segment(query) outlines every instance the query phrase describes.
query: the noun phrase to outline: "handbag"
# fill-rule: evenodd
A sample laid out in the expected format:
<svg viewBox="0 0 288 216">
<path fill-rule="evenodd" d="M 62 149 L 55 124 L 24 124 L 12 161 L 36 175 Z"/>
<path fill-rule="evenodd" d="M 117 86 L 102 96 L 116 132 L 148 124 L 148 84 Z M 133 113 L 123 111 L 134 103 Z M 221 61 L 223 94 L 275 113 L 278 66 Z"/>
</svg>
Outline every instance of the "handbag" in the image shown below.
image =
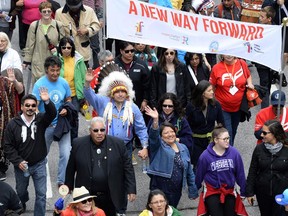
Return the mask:
<svg viewBox="0 0 288 216">
<path fill-rule="evenodd" d="M 248 103 L 248 107 L 250 108 L 260 104 L 262 101 L 262 99 L 260 98 L 258 93 L 256 89 L 251 89 L 247 88 L 246 91 L 246 95 Z"/>
</svg>

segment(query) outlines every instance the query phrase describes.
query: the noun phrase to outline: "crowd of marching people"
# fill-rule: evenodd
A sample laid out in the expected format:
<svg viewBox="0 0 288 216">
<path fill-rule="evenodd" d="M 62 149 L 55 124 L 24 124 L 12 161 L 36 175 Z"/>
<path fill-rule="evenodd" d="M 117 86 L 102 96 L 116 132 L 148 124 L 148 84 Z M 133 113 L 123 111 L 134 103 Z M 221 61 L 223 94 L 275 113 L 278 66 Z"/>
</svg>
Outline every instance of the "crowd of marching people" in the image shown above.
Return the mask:
<svg viewBox="0 0 288 216">
<path fill-rule="evenodd" d="M 35 193 L 34 216 L 46 215 L 47 156 L 53 143 L 57 141 L 59 148 L 59 158 L 57 176 L 53 176 L 52 180 L 64 196 L 71 192 L 73 200 L 65 207 L 63 198 L 58 199 L 55 205 L 54 215 L 125 216 L 128 203 L 136 199 L 136 179 L 133 165 L 141 161 L 143 172 L 150 177 L 148 201 L 139 216 L 178 216 L 182 213 L 176 209 L 182 196 L 182 189 L 187 189 L 189 199 L 198 203 L 197 215 L 225 216 L 248 215 L 243 202 L 246 198 L 251 206 L 256 198 L 262 216 L 273 216 L 288 215 L 288 198 L 284 191 L 288 186 L 288 125 L 288 117 L 285 92 L 278 90 L 270 93 L 271 85 L 277 83 L 283 87 L 287 86 L 287 79 L 266 66 L 230 55 L 185 52 L 174 47 L 160 47 L 109 38 L 104 41 L 107 50 L 101 49 L 99 32 L 106 24 L 103 0 L 66 0 L 62 8 L 56 0 L 1 0 L 0 5 L 0 203 L 0 215 L 19 215 L 24 213 L 29 199 L 28 187 L 31 176 L 34 184 Z M 212 0 L 144 0 L 146 2 L 192 13 L 232 20 L 270 25 L 280 25 L 283 17 L 287 17 L 288 0 L 264 0 L 254 1 L 222 0 L 218 5 Z M 258 141 L 252 155 L 249 171 L 246 177 L 241 154 L 234 146 L 238 125 L 249 118 L 249 108 L 261 103 L 261 109 L 256 116 L 254 134 Z M 79 115 L 83 114 L 89 122 L 88 136 L 78 137 Z M 19 41 L 20 53 L 11 47 L 11 39 L 14 33 L 16 17 L 19 22 Z M 16 193 L 5 181 L 10 162 L 14 166 Z M 254 63 L 260 78 L 259 86 L 253 84 L 250 68 Z M 284 64 L 288 63 L 288 43 L 285 43 L 283 60 Z M 250 90 L 258 94 L 254 102 L 250 102 L 247 95 Z M 25 88 L 23 77 L 23 69 L 29 70 L 28 83 Z"/>
</svg>

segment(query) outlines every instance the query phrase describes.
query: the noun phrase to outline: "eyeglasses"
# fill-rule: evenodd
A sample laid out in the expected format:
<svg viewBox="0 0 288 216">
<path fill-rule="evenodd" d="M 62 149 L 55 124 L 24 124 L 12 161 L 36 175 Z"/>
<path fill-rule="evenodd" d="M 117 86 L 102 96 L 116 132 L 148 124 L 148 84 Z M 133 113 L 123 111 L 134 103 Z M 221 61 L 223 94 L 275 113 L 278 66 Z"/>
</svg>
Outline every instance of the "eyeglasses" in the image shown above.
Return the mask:
<svg viewBox="0 0 288 216">
<path fill-rule="evenodd" d="M 49 14 L 53 12 L 50 10 L 42 10 L 41 12 L 45 14 Z"/>
<path fill-rule="evenodd" d="M 165 108 L 173 108 L 174 106 L 175 105 L 171 105 L 163 104 L 162 107 Z"/>
<path fill-rule="evenodd" d="M 230 137 L 226 137 L 224 138 L 218 138 L 216 139 L 220 139 L 226 142 L 230 140 Z"/>
<path fill-rule="evenodd" d="M 91 130 L 95 133 L 98 133 L 100 131 L 101 132 L 105 132 L 105 128 L 100 128 L 102 129 L 93 129 Z"/>
<path fill-rule="evenodd" d="M 156 205 L 160 204 L 161 205 L 167 202 L 164 200 L 158 200 L 160 201 L 151 202 L 152 205 Z"/>
<path fill-rule="evenodd" d="M 265 136 L 268 134 L 272 133 L 268 131 L 262 131 L 262 134 Z"/>
<path fill-rule="evenodd" d="M 88 202 L 92 202 L 93 199 L 91 198 L 89 198 L 80 202 L 83 204 L 86 204 Z"/>
<path fill-rule="evenodd" d="M 34 104 L 24 104 L 25 107 L 29 108 L 31 106 L 33 108 L 34 108 L 38 105 Z"/>
<path fill-rule="evenodd" d="M 129 50 L 124 50 L 124 51 L 127 55 L 129 52 L 134 53 L 136 51 L 133 49 Z"/>
<path fill-rule="evenodd" d="M 176 53 L 172 51 L 170 52 L 165 52 L 165 56 L 168 56 L 170 54 L 172 56 Z"/>
<path fill-rule="evenodd" d="M 71 50 L 72 48 L 73 47 L 62 46 L 61 49 L 66 49 Z"/>
</svg>

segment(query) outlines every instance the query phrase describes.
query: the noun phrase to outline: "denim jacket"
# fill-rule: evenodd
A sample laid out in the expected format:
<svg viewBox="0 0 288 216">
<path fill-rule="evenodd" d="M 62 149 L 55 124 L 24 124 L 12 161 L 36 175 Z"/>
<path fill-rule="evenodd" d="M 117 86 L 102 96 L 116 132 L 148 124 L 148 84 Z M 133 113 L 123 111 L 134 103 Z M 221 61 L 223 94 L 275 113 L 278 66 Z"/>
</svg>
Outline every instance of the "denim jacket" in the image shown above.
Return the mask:
<svg viewBox="0 0 288 216">
<path fill-rule="evenodd" d="M 154 129 L 151 127 L 149 131 L 149 150 L 150 164 L 147 173 L 153 175 L 159 176 L 167 178 L 171 178 L 172 173 L 174 164 L 174 160 L 175 152 L 172 148 L 161 139 L 159 127 L 158 129 Z M 183 182 L 183 189 L 186 185 L 186 180 L 188 187 L 188 198 L 198 198 L 198 190 L 195 184 L 195 176 L 192 169 L 192 165 L 191 165 L 189 152 L 186 146 L 183 144 L 176 142 L 176 144 L 180 152 L 180 155 L 184 165 Z"/>
</svg>

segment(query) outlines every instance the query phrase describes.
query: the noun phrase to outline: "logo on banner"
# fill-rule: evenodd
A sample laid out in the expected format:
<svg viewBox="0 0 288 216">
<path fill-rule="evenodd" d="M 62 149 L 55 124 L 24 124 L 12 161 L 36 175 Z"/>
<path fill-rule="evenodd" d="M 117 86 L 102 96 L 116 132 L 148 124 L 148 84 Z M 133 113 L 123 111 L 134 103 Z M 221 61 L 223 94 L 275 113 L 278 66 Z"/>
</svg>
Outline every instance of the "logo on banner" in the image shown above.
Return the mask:
<svg viewBox="0 0 288 216">
<path fill-rule="evenodd" d="M 257 44 L 253 44 L 253 46 L 250 42 L 246 42 L 245 41 L 244 46 L 246 46 L 247 50 L 248 53 L 252 53 L 253 50 L 258 53 L 263 53 L 265 52 L 261 51 L 261 46 Z"/>
<path fill-rule="evenodd" d="M 189 38 L 185 36 L 183 36 L 182 40 L 182 44 L 190 45 L 188 43 Z"/>
<path fill-rule="evenodd" d="M 213 41 L 209 46 L 209 50 L 212 52 L 217 52 L 219 48 L 219 43 L 217 41 Z"/>
<path fill-rule="evenodd" d="M 135 34 L 139 36 L 142 36 L 143 34 L 143 32 L 144 22 L 142 21 L 138 22 L 137 21 L 135 28 L 136 26 L 136 33 Z"/>
</svg>

